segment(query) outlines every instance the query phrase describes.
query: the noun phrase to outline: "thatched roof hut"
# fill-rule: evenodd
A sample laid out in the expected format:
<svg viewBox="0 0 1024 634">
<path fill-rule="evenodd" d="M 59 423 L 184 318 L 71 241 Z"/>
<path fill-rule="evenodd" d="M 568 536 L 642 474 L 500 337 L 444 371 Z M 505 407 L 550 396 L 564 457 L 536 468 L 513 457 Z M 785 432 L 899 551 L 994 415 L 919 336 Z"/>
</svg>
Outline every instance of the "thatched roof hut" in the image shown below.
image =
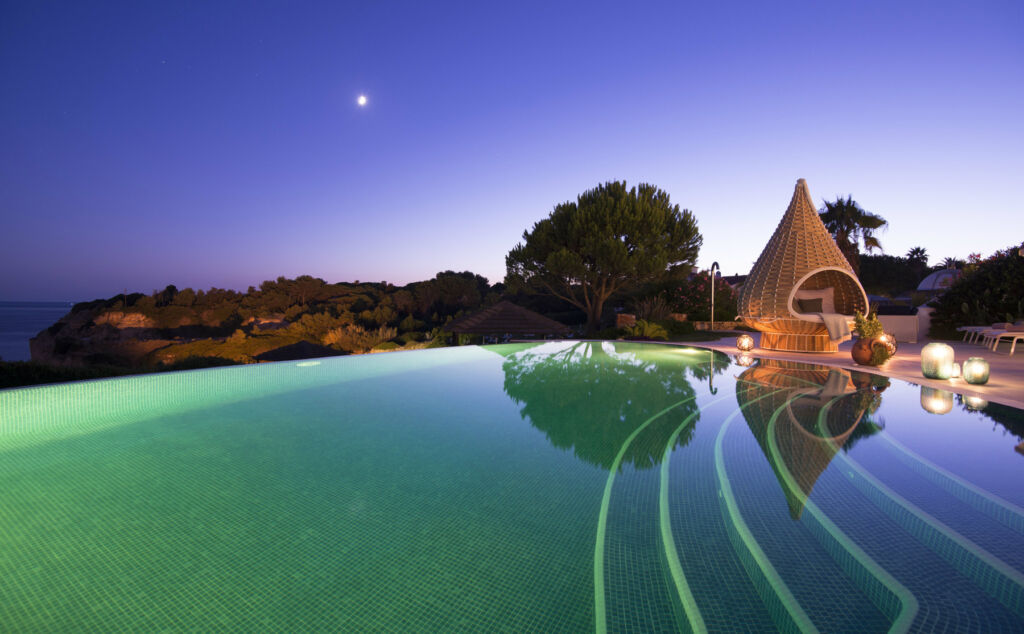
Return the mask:
<svg viewBox="0 0 1024 634">
<path fill-rule="evenodd" d="M 566 336 L 573 332 L 570 327 L 540 314 L 507 301 L 502 301 L 492 306 L 472 314 L 461 317 L 444 326 L 444 330 L 458 334 L 497 336 L 511 335 Z"/>
<path fill-rule="evenodd" d="M 850 265 L 819 217 L 804 179 L 799 179 L 790 204 L 771 238 L 754 265 L 741 290 L 738 305 L 740 316 L 746 324 L 764 333 L 760 344 L 761 348 L 809 352 L 834 352 L 837 348 L 828 335 L 819 313 L 834 313 L 851 316 L 857 311 L 866 312 L 868 307 L 867 297 Z M 826 297 L 819 311 L 805 310 L 799 301 L 815 297 Z"/>
</svg>

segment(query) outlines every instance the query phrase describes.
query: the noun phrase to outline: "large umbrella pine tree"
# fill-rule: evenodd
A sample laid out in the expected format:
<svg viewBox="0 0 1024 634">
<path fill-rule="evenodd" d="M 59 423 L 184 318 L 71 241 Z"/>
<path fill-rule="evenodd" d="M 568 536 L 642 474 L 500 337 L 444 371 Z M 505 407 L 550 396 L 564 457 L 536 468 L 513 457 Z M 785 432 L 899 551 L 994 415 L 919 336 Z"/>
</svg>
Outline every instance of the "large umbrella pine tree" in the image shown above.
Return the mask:
<svg viewBox="0 0 1024 634">
<path fill-rule="evenodd" d="M 616 181 L 603 184 L 578 196 L 577 201 L 558 204 L 548 217 L 538 222 L 523 234 L 523 240 L 506 255 L 506 282 L 513 290 L 522 289 L 556 296 L 580 308 L 587 314 L 587 333 L 598 330 L 604 303 L 616 293 L 687 269 L 695 264 L 702 239 L 692 212 L 671 204 L 668 194 L 652 185 L 643 183 L 628 190 L 626 183 Z"/>
</svg>

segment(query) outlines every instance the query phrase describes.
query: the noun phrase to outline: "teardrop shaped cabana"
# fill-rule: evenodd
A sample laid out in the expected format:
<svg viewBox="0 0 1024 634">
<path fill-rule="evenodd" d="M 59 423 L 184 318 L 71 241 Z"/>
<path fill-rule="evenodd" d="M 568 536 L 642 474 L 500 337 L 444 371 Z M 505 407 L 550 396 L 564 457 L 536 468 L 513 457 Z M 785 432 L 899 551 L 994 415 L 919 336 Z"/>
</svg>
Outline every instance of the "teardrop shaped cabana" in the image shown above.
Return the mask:
<svg viewBox="0 0 1024 634">
<path fill-rule="evenodd" d="M 739 303 L 740 318 L 748 325 L 762 332 L 760 346 L 765 349 L 805 352 L 836 352 L 843 337 L 833 339 L 825 325 L 825 316 L 835 314 L 846 316 L 847 325 L 852 324 L 854 312 L 867 312 L 868 302 L 866 294 L 849 264 L 819 217 L 804 179 L 797 180 L 792 200 L 777 228 L 756 262 L 740 292 Z"/>
</svg>

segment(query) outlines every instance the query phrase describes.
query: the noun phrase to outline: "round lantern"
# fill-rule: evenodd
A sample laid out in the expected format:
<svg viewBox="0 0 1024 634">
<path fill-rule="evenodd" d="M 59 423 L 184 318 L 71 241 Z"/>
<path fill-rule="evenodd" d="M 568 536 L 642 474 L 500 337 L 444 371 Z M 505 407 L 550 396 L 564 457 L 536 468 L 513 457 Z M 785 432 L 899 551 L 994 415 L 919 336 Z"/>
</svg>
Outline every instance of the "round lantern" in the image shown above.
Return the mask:
<svg viewBox="0 0 1024 634">
<path fill-rule="evenodd" d="M 876 343 L 883 345 L 886 349 L 890 358 L 896 354 L 898 348 L 896 340 L 892 334 L 887 333 L 883 333 L 875 339 Z"/>
<path fill-rule="evenodd" d="M 929 343 L 921 350 L 921 365 L 923 375 L 928 378 L 939 379 L 947 379 L 951 378 L 953 371 L 954 349 L 949 345 L 942 343 Z"/>
<path fill-rule="evenodd" d="M 736 345 L 737 349 L 743 352 L 748 352 L 752 350 L 754 346 L 754 341 L 752 337 L 748 334 L 744 334 L 737 337 L 736 341 Z"/>
<path fill-rule="evenodd" d="M 981 385 L 985 384 L 989 380 L 990 372 L 989 364 L 984 358 L 978 357 L 970 357 L 963 363 L 962 374 L 965 381 L 970 384 Z"/>
<path fill-rule="evenodd" d="M 920 400 L 922 408 L 929 413 L 942 415 L 951 411 L 953 407 L 953 393 L 943 390 L 921 386 Z"/>
</svg>

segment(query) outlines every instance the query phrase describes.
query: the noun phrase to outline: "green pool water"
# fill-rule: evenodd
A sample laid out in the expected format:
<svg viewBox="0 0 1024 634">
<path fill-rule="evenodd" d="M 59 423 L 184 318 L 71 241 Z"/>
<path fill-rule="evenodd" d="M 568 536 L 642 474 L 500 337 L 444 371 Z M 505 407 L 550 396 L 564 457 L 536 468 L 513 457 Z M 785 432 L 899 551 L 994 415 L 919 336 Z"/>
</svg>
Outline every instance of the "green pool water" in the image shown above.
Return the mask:
<svg viewBox="0 0 1024 634">
<path fill-rule="evenodd" d="M 368 631 L 1024 631 L 1024 454 L 1024 412 L 867 374 L 806 364 L 742 360 L 700 349 L 624 343 L 556 342 L 442 349 L 216 369 L 0 391 L 0 631 Z"/>
</svg>

